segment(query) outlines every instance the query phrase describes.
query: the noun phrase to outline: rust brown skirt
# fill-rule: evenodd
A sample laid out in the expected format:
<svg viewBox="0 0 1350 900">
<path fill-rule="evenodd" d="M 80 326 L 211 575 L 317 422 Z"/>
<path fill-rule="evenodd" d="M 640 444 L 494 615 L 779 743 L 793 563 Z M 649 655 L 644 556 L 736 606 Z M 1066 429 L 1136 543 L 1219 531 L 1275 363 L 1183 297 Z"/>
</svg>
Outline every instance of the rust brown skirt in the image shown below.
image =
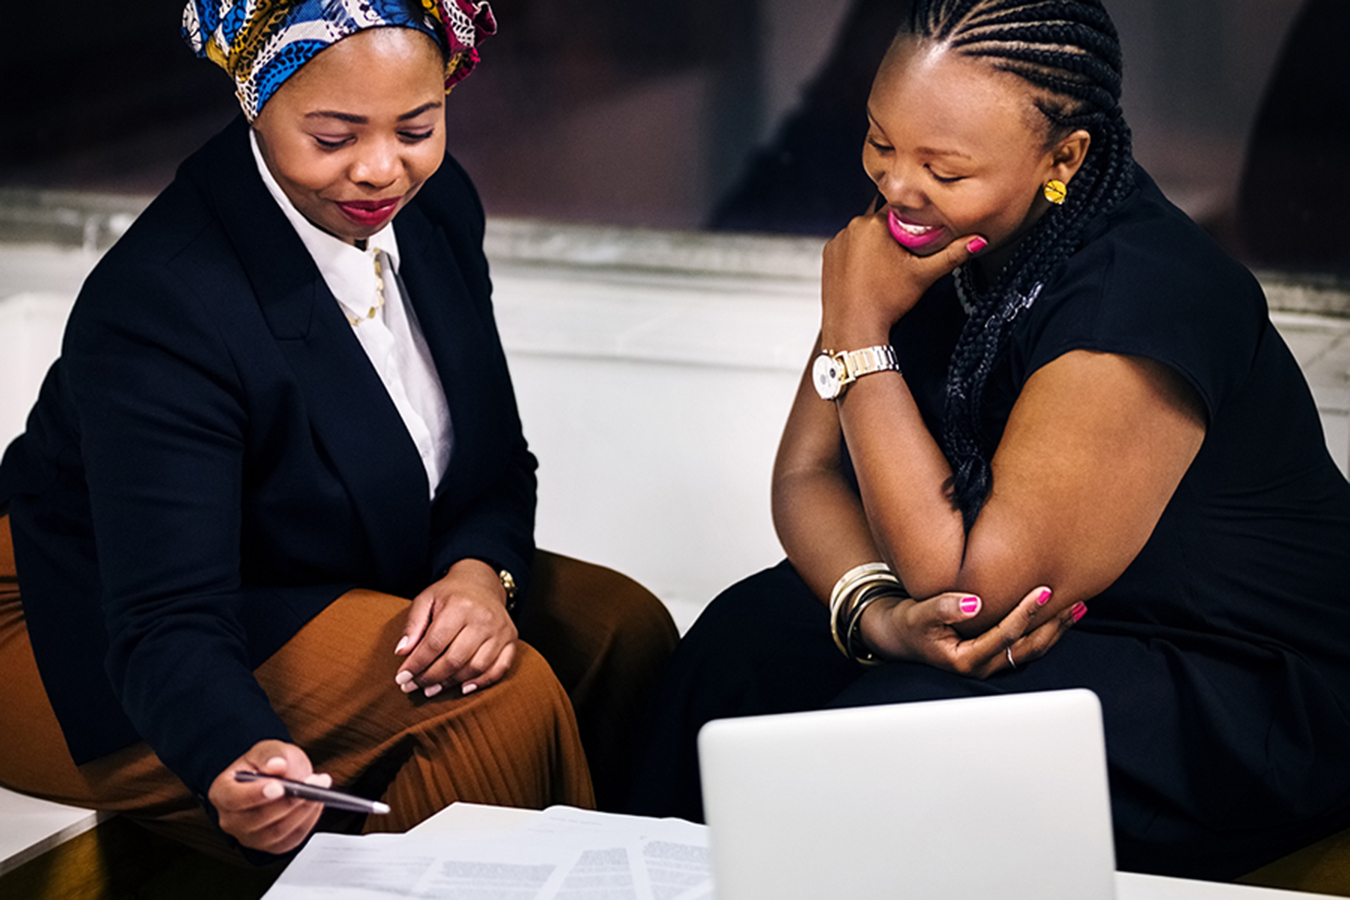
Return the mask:
<svg viewBox="0 0 1350 900">
<path fill-rule="evenodd" d="M 507 677 L 489 689 L 463 697 L 451 690 L 431 700 L 402 694 L 393 681 L 400 659 L 391 653 L 403 629 L 409 600 L 359 589 L 340 597 L 254 672 L 295 741 L 309 753 L 317 771 L 330 772 L 336 784 L 361 787 L 388 803 L 395 812 L 366 821 L 366 831 L 403 831 L 457 800 L 540 809 L 554 802 L 589 807 L 594 801 L 586 760 L 567 693 L 541 654 L 525 643 Z M 156 830 L 217 856 L 238 860 L 187 789 L 143 743 L 79 767 L 73 763 L 39 677 L 24 622 L 9 540 L 8 519 L 0 520 L 0 785 L 55 801 L 127 814 Z"/>
</svg>

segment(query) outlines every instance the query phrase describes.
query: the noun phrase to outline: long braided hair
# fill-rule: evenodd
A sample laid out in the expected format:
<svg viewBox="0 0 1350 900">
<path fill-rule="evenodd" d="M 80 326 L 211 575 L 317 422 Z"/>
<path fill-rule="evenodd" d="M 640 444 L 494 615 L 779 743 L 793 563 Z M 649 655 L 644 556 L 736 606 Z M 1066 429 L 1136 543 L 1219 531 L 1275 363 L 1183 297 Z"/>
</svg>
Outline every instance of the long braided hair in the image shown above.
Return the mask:
<svg viewBox="0 0 1350 900">
<path fill-rule="evenodd" d="M 977 288 L 968 264 L 955 272 L 957 291 L 969 316 L 950 361 L 946 389 L 943 449 L 953 470 L 951 494 L 969 530 L 992 489 L 992 474 L 981 423 L 981 406 L 989 374 L 1008 341 L 1014 317 L 1033 304 L 1055 267 L 1080 247 L 1083 228 L 1090 219 L 1118 204 L 1134 186 L 1131 136 L 1120 109 L 1122 65 L 1119 37 L 1100 0 L 914 0 L 909 21 L 897 38 L 916 37 L 989 62 L 994 68 L 1020 77 L 1037 89 L 1034 103 L 1047 120 L 1047 148 L 1081 128 L 1091 134 L 1089 153 L 1075 176 L 1065 205 L 1050 209 L 1022 241 L 1015 256 L 983 290 Z"/>
</svg>

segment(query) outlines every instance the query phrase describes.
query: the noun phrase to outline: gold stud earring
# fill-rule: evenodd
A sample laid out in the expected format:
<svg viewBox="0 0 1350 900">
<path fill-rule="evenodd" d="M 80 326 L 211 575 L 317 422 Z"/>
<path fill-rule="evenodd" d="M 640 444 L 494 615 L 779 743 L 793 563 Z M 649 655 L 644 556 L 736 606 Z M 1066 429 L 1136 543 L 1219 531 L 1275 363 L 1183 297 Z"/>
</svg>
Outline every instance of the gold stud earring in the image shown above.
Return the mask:
<svg viewBox="0 0 1350 900">
<path fill-rule="evenodd" d="M 1059 206 L 1064 204 L 1067 197 L 1067 186 L 1064 182 L 1057 179 L 1052 179 L 1045 185 L 1043 193 L 1046 199 L 1053 204 Z"/>
</svg>

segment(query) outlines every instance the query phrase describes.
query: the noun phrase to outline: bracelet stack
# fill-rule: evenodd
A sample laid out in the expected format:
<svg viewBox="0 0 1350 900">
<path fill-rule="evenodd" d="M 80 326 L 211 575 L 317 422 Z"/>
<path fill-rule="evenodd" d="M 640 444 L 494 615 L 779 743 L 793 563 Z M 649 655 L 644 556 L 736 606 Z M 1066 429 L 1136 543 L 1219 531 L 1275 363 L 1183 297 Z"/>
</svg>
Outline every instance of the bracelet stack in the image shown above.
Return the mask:
<svg viewBox="0 0 1350 900">
<path fill-rule="evenodd" d="M 860 637 L 861 620 L 866 609 L 876 602 L 886 598 L 903 598 L 907 596 L 901 583 L 887 564 L 879 562 L 858 566 L 841 577 L 832 590 L 829 604 L 831 633 L 837 647 L 848 658 L 869 667 L 883 663 L 866 649 L 855 649 L 855 640 Z"/>
</svg>

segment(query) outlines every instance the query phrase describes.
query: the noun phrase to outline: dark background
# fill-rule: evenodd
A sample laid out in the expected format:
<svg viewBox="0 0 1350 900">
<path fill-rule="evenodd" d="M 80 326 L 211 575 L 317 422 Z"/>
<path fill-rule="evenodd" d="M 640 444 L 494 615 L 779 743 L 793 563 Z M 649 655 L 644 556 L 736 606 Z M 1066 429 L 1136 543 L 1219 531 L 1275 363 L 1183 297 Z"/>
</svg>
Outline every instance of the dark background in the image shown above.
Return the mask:
<svg viewBox="0 0 1350 900">
<path fill-rule="evenodd" d="M 872 71 L 905 4 L 900 0 L 494 0 L 501 33 L 483 46 L 483 64 L 448 103 L 449 146 L 473 174 L 492 214 L 633 225 L 829 234 L 867 199 L 857 160 L 862 132 L 861 106 Z M 1243 258 L 1259 266 L 1350 274 L 1350 230 L 1341 211 L 1350 203 L 1350 70 L 1343 62 L 1350 7 L 1345 0 L 1107 0 L 1126 46 L 1126 112 L 1136 132 L 1137 155 L 1172 198 Z M 0 129 L 0 185 L 147 194 L 163 188 L 180 160 L 238 112 L 227 75 L 189 52 L 178 34 L 183 0 L 139 0 L 114 6 L 26 4 L 7 11 L 0 43 L 0 82 L 12 88 Z"/>
</svg>

